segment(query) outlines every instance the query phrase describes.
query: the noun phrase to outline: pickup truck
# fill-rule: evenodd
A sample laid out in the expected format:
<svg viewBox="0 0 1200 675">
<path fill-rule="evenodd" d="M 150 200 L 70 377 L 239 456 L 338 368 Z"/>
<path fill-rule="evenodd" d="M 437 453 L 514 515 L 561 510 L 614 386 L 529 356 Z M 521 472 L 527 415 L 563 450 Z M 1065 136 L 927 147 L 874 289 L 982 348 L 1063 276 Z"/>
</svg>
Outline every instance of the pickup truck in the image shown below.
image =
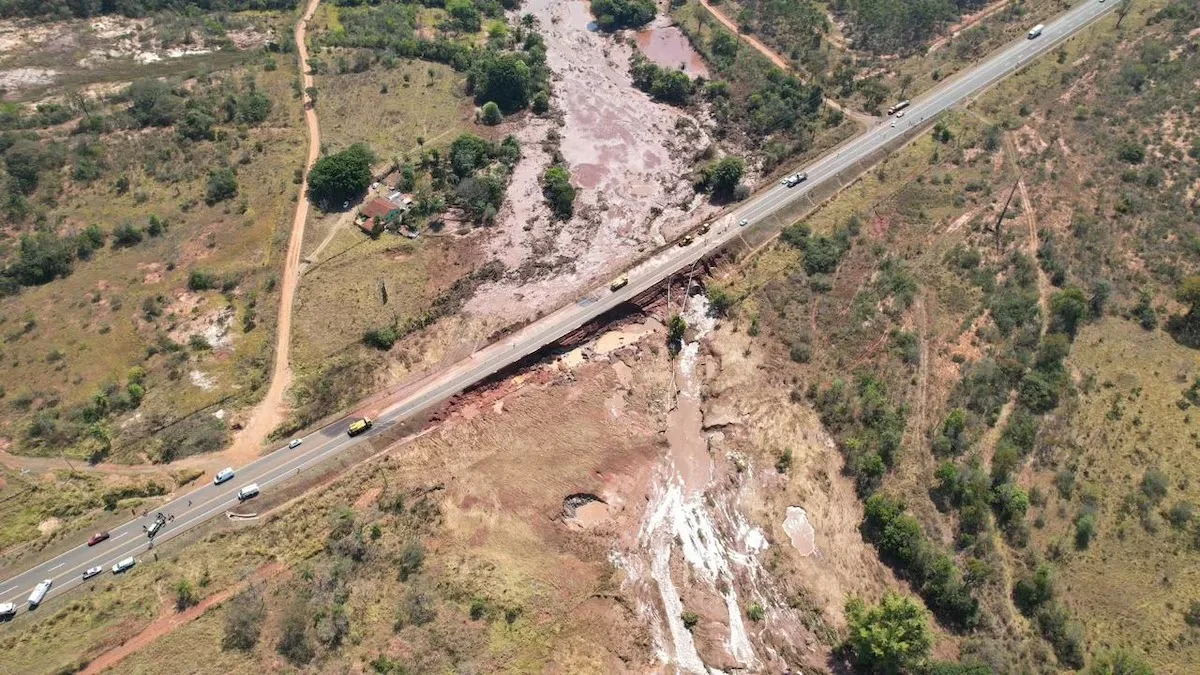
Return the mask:
<svg viewBox="0 0 1200 675">
<path fill-rule="evenodd" d="M 9 602 L 4 603 L 0 603 L 0 621 L 6 621 L 11 619 L 16 613 L 16 607 L 15 603 Z"/>
</svg>

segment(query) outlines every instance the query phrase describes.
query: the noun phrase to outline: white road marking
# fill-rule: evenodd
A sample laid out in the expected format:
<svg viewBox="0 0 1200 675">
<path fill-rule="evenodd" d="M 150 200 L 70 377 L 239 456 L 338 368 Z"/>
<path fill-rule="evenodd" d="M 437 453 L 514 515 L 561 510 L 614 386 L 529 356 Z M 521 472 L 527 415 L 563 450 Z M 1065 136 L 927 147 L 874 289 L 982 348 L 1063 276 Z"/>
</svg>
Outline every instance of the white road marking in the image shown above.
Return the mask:
<svg viewBox="0 0 1200 675">
<path fill-rule="evenodd" d="M 48 571 L 52 572 L 57 569 L 63 567 L 65 564 L 65 562 L 48 569 Z"/>
</svg>

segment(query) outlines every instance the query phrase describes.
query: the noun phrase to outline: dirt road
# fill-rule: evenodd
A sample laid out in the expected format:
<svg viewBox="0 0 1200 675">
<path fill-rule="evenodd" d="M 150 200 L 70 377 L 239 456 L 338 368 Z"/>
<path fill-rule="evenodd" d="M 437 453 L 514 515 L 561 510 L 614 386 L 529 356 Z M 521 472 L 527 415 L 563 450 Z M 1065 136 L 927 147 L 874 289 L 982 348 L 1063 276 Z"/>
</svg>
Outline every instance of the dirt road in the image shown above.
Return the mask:
<svg viewBox="0 0 1200 675">
<path fill-rule="evenodd" d="M 758 51 L 780 69 L 785 71 L 794 72 L 795 70 L 791 63 L 755 37 L 741 32 L 736 22 L 724 14 L 721 10 L 714 6 L 707 0 L 699 0 L 703 7 L 724 26 L 748 44 Z M 825 104 L 832 108 L 842 111 L 846 115 L 857 122 L 867 125 L 871 124 L 876 118 L 864 113 L 847 108 L 826 96 Z"/>
<path fill-rule="evenodd" d="M 256 408 L 228 451 L 222 454 L 225 461 L 240 464 L 257 457 L 263 443 L 272 430 L 282 422 L 285 410 L 285 394 L 292 378 L 290 367 L 290 339 L 293 303 L 298 283 L 305 224 L 310 204 L 304 196 L 307 190 L 307 170 L 300 186 L 300 194 L 293 220 L 282 278 L 273 370 L 267 394 Z M 303 16 L 297 23 L 295 31 L 296 46 L 305 90 L 313 85 L 313 79 L 309 71 L 306 44 L 306 26 L 319 4 L 319 0 L 309 0 Z M 305 93 L 305 122 L 309 140 L 306 169 L 314 163 L 319 153 L 320 143 L 319 123 L 313 103 Z"/>
</svg>

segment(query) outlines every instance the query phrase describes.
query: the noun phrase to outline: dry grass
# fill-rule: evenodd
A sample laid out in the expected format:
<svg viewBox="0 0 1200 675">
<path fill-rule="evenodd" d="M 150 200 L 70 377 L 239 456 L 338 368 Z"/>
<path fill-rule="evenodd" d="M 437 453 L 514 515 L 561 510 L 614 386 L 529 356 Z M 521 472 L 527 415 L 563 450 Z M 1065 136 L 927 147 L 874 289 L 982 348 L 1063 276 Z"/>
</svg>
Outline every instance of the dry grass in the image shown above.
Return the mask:
<svg viewBox="0 0 1200 675">
<path fill-rule="evenodd" d="M 473 106 L 465 93 L 465 76 L 442 64 L 412 60 L 401 60 L 395 68 L 387 69 L 377 63 L 365 72 L 315 76 L 318 93 L 317 111 L 321 120 L 322 142 L 333 151 L 357 142 L 367 142 L 383 163 L 407 155 L 415 158 L 423 147 L 446 147 L 460 134 L 466 132 L 482 133 L 473 124 Z"/>
<path fill-rule="evenodd" d="M 1180 409 L 1181 394 L 1200 373 L 1200 355 L 1175 343 L 1163 332 L 1147 332 L 1131 322 L 1110 318 L 1083 331 L 1077 339 L 1068 364 L 1084 383 L 1077 405 L 1064 412 L 1051 450 L 1054 461 L 1074 468 L 1076 487 L 1071 498 L 1063 500 L 1054 486 L 1052 469 L 1031 470 L 1026 477 L 1050 497 L 1046 508 L 1033 510 L 1032 518 L 1043 518 L 1046 526 L 1034 530 L 1033 548 L 1044 553 L 1056 541 L 1066 555 L 1057 568 L 1059 592 L 1084 625 L 1092 652 L 1120 646 L 1144 652 L 1158 673 L 1189 673 L 1200 660 L 1200 646 L 1182 616 L 1192 602 L 1200 601 L 1200 560 L 1191 531 L 1176 531 L 1159 515 L 1181 500 L 1200 504 L 1200 470 L 1194 460 L 1197 449 L 1194 409 Z M 1142 477 L 1151 467 L 1163 471 L 1171 482 L 1165 499 L 1150 511 L 1148 530 L 1136 510 L 1126 507 L 1126 500 L 1139 494 Z M 1085 551 L 1074 550 L 1072 520 L 1087 501 L 1096 503 L 1097 536 Z M 1097 580 L 1108 590 L 1098 593 Z"/>
</svg>

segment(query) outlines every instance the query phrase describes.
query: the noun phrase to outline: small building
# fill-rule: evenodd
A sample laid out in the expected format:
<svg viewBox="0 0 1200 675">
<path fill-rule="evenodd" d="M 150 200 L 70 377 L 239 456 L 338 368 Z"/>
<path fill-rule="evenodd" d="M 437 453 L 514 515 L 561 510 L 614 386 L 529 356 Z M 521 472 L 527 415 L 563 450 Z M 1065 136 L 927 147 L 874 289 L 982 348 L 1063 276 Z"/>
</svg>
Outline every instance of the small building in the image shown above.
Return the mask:
<svg viewBox="0 0 1200 675">
<path fill-rule="evenodd" d="M 366 204 L 359 212 L 357 223 L 361 230 L 366 233 L 372 235 L 382 231 L 384 224 L 401 210 L 391 201 L 381 198 L 375 198 Z"/>
</svg>

